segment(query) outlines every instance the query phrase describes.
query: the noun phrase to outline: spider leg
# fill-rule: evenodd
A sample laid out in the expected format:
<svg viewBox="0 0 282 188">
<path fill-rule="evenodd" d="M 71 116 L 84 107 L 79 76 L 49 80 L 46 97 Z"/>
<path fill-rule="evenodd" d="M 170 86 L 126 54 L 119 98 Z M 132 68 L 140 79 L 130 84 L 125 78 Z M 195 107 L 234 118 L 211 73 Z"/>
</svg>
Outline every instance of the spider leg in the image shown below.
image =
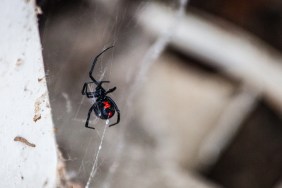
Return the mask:
<svg viewBox="0 0 282 188">
<path fill-rule="evenodd" d="M 111 46 L 105 49 L 95 57 L 90 70 L 89 75 L 90 79 L 97 85 L 99 85 L 99 82 L 96 80 L 95 79 L 92 75 L 95 65 L 99 57 L 105 52 L 109 49 L 115 46 Z"/>
<path fill-rule="evenodd" d="M 115 125 L 119 123 L 120 121 L 120 109 L 119 111 L 118 107 L 114 101 L 109 97 L 108 96 L 108 100 L 110 100 L 113 104 L 117 113 L 117 119 L 116 123 L 114 123 L 108 126 L 110 127 Z"/>
<path fill-rule="evenodd" d="M 88 92 L 88 88 L 87 90 L 88 87 L 87 87 L 89 83 L 94 83 L 92 82 L 87 82 L 85 83 L 84 83 L 82 91 L 82 95 L 85 95 L 89 98 L 93 98 L 94 96 L 94 92 Z"/>
<path fill-rule="evenodd" d="M 95 129 L 94 127 L 91 127 L 87 124 L 89 124 L 89 120 L 91 115 L 92 110 L 93 112 L 94 106 L 95 105 L 92 105 L 88 112 L 87 120 L 86 121 L 85 126 L 86 128 Z"/>
<path fill-rule="evenodd" d="M 112 92 L 116 90 L 116 87 L 114 87 L 112 88 L 107 91 L 106 91 L 105 95 L 107 95 L 107 94 Z"/>
<path fill-rule="evenodd" d="M 87 91 L 87 83 L 84 83 L 82 90 L 81 94 L 82 92 L 82 95 L 85 95 Z"/>
<path fill-rule="evenodd" d="M 99 82 L 98 83 L 97 88 L 100 87 L 102 87 L 102 84 L 105 83 L 110 83 L 110 81 L 101 81 Z"/>
</svg>

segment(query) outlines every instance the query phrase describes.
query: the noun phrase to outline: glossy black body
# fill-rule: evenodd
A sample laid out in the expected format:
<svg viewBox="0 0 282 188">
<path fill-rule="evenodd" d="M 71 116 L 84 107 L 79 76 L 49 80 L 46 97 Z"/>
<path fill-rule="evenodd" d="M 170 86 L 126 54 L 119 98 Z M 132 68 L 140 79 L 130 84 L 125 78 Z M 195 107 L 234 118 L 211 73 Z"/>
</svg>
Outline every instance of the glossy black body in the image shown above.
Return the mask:
<svg viewBox="0 0 282 188">
<path fill-rule="evenodd" d="M 96 115 L 97 116 L 101 119 L 105 120 L 110 118 L 114 116 L 115 112 L 115 108 L 113 103 L 108 99 L 110 98 L 106 96 L 106 98 L 101 101 L 99 101 L 95 102 L 94 107 L 93 109 Z"/>
</svg>

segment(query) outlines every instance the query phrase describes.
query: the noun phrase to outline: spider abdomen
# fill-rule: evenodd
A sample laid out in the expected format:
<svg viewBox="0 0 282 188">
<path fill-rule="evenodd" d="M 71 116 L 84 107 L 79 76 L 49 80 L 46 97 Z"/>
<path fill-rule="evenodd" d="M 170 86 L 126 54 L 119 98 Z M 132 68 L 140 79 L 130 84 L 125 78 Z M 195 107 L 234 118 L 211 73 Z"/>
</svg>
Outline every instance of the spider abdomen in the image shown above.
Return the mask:
<svg viewBox="0 0 282 188">
<path fill-rule="evenodd" d="M 94 105 L 94 109 L 93 109 L 96 115 L 97 116 L 101 119 L 109 119 L 114 116 L 115 112 L 114 104 L 109 100 L 106 97 L 105 99 L 101 101 L 97 101 Z"/>
</svg>

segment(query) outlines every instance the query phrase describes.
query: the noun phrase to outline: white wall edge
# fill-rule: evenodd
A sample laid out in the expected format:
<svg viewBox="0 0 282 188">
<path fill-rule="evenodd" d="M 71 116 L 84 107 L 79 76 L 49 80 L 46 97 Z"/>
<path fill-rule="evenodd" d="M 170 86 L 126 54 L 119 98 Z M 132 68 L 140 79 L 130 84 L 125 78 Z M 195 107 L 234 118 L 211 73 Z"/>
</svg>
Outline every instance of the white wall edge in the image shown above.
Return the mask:
<svg viewBox="0 0 282 188">
<path fill-rule="evenodd" d="M 56 187 L 56 179 L 57 157 L 53 125 L 45 77 L 42 55 L 42 47 L 41 47 L 34 1 L 30 0 L 2 0 L 0 8 L 0 75 L 0 98 L 1 110 L 0 117 L 1 121 L 0 128 L 0 149 L 1 151 L 0 160 L 2 164 L 0 170 L 0 187 L 30 187 Z M 15 142 L 15 137 L 20 137 L 24 138 L 29 142 L 35 145 L 35 147 L 30 146 L 20 140 Z"/>
</svg>

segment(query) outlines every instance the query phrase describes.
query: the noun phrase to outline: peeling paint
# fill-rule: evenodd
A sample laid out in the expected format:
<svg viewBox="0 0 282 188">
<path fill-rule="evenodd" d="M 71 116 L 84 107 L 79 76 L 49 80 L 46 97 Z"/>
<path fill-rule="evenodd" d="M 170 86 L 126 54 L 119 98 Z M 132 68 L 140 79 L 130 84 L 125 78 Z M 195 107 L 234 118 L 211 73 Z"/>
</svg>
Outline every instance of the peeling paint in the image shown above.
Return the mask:
<svg viewBox="0 0 282 188">
<path fill-rule="evenodd" d="M 31 143 L 26 139 L 22 137 L 18 136 L 14 138 L 14 141 L 18 141 L 23 143 L 31 147 L 36 147 L 36 145 L 32 143 Z"/>
<path fill-rule="evenodd" d="M 41 119 L 41 104 L 45 102 L 46 93 L 45 93 L 42 95 L 36 100 L 34 106 L 35 107 L 34 114 L 35 112 L 33 119 L 34 122 L 39 121 L 37 120 Z"/>
<path fill-rule="evenodd" d="M 21 58 L 18 58 L 16 64 L 17 67 L 21 66 L 24 62 Z"/>
</svg>

